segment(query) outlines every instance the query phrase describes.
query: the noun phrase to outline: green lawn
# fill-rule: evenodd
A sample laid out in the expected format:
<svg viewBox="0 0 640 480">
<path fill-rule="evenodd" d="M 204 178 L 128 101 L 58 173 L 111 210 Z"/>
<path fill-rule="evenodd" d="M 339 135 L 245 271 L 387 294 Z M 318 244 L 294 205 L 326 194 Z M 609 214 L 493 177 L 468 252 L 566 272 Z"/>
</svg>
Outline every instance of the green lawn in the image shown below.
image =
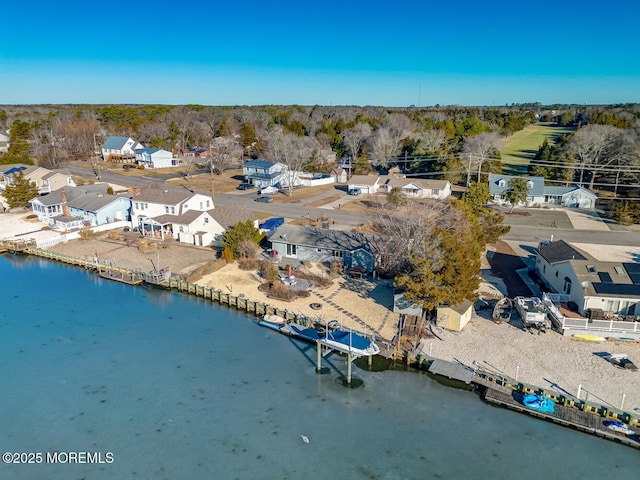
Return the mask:
<svg viewBox="0 0 640 480">
<path fill-rule="evenodd" d="M 557 127 L 549 123 L 539 123 L 541 124 L 531 125 L 507 138 L 501 151 L 503 170 L 504 174 L 511 174 L 526 173 L 526 167 L 535 156 L 540 146 L 546 137 L 553 143 L 562 136 L 575 130 L 573 127 Z"/>
</svg>

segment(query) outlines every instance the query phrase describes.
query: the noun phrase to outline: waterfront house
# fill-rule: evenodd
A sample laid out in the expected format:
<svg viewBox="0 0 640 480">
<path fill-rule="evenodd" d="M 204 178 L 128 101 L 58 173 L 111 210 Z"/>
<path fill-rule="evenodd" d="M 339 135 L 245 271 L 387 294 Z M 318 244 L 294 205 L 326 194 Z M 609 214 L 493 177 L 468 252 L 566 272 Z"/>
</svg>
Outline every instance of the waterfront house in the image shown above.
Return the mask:
<svg viewBox="0 0 640 480">
<path fill-rule="evenodd" d="M 245 182 L 252 184 L 259 188 L 273 186 L 278 186 L 281 182 L 287 178 L 287 168 L 283 163 L 261 160 L 253 160 L 246 162 L 243 166 L 243 174 L 245 178 Z"/>
<path fill-rule="evenodd" d="M 135 161 L 135 151 L 144 147 L 130 137 L 118 136 L 109 136 L 101 147 L 102 157 L 104 161 L 118 163 L 126 163 Z"/>
<path fill-rule="evenodd" d="M 58 230 L 70 230 L 80 228 L 85 225 L 96 226 L 117 221 L 128 220 L 130 208 L 130 200 L 128 195 L 108 195 L 108 185 L 104 183 L 85 186 L 59 189 L 47 195 L 35 198 L 30 202 L 33 212 L 41 222 L 46 223 Z"/>
<path fill-rule="evenodd" d="M 362 269 L 366 272 L 372 272 L 375 266 L 375 243 L 376 237 L 360 233 L 310 227 L 297 226 L 286 224 L 277 228 L 268 238 L 271 244 L 272 250 L 276 256 L 285 259 L 308 260 L 322 262 L 340 261 L 345 267 Z"/>
<path fill-rule="evenodd" d="M 131 219 L 133 227 L 139 229 L 143 234 L 156 236 L 164 239 L 166 234 L 186 243 L 200 244 L 201 237 L 203 245 L 207 245 L 212 234 L 206 229 L 197 231 L 206 231 L 207 235 L 194 236 L 190 235 L 179 236 L 181 226 L 186 234 L 189 226 L 188 232 L 192 232 L 196 226 L 193 222 L 201 221 L 200 225 L 208 225 L 210 216 L 201 216 L 191 213 L 183 217 L 188 211 L 205 212 L 214 209 L 212 197 L 206 195 L 187 191 L 156 188 L 149 188 L 141 190 L 137 187 L 133 189 Z"/>
<path fill-rule="evenodd" d="M 535 269 L 540 278 L 555 292 L 563 295 L 567 302 L 573 302 L 580 314 L 594 318 L 618 318 L 632 320 L 640 320 L 640 263 L 633 261 L 599 261 L 590 254 L 563 240 L 540 244 L 536 252 Z"/>
<path fill-rule="evenodd" d="M 178 159 L 174 158 L 172 152 L 161 149 L 151 148 L 142 148 L 135 151 L 136 163 L 147 169 L 154 169 L 174 167 L 178 165 Z"/>
<path fill-rule="evenodd" d="M 597 197 L 594 193 L 584 188 L 577 185 L 566 187 L 550 186 L 546 186 L 543 177 L 524 177 L 527 181 L 528 190 L 526 202 L 524 204 L 530 206 L 560 206 L 576 208 L 594 208 L 596 203 Z M 502 203 L 506 202 L 505 195 L 509 188 L 509 181 L 516 177 L 508 175 L 496 174 L 491 173 L 489 176 L 489 186 L 490 194 L 494 202 Z"/>
</svg>

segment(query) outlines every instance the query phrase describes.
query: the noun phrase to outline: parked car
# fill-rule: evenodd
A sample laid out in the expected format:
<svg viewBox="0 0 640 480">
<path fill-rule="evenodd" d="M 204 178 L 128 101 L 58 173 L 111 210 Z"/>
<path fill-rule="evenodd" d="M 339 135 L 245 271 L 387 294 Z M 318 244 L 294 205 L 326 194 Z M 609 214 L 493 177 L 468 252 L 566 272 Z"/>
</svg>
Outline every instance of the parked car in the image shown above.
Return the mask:
<svg viewBox="0 0 640 480">
<path fill-rule="evenodd" d="M 348 191 L 348 195 L 356 196 L 360 194 L 360 189 L 352 189 Z"/>
<path fill-rule="evenodd" d="M 255 201 L 265 203 L 272 203 L 273 201 L 274 200 L 270 197 L 265 195 L 266 196 L 260 196 L 255 199 Z"/>
<path fill-rule="evenodd" d="M 260 190 L 260 194 L 273 194 L 278 192 L 279 190 L 277 187 L 273 186 L 267 186 L 269 187 L 264 187 Z"/>
<path fill-rule="evenodd" d="M 122 167 L 124 169 L 129 169 L 136 168 L 137 165 L 133 164 L 123 164 Z"/>
<path fill-rule="evenodd" d="M 254 185 L 250 183 L 242 183 L 236 188 L 239 190 L 247 190 L 255 188 L 255 185 Z"/>
</svg>

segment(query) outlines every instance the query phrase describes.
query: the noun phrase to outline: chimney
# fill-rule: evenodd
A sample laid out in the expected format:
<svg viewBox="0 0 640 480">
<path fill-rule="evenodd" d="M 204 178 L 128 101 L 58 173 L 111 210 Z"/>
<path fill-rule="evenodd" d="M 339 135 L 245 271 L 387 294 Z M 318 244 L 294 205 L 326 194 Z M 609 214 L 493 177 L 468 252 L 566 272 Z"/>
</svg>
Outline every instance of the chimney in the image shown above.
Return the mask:
<svg viewBox="0 0 640 480">
<path fill-rule="evenodd" d="M 132 193 L 135 197 L 136 196 L 140 194 L 140 187 L 138 186 L 133 186 L 132 189 Z"/>
<path fill-rule="evenodd" d="M 61 198 L 63 213 L 63 215 L 68 216 L 70 217 L 71 215 L 70 209 L 67 203 L 67 197 L 66 193 L 63 188 L 61 191 Z"/>
</svg>

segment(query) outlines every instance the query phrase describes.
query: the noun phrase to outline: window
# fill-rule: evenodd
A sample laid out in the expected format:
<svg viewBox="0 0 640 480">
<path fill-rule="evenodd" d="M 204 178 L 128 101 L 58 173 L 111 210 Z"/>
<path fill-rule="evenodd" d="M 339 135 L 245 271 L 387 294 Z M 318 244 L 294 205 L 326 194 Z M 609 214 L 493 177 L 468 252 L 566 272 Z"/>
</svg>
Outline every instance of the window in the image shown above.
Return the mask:
<svg viewBox="0 0 640 480">
<path fill-rule="evenodd" d="M 332 253 L 332 257 L 337 258 L 342 258 L 343 256 L 343 252 L 338 250 L 333 250 Z"/>
<path fill-rule="evenodd" d="M 563 291 L 567 294 L 570 294 L 571 290 L 571 285 L 572 283 L 570 278 L 566 277 L 564 279 Z"/>
<path fill-rule="evenodd" d="M 316 248 L 316 252 L 318 253 L 322 253 L 322 249 L 320 248 Z"/>
<path fill-rule="evenodd" d="M 210 206 L 210 202 L 208 199 L 206 202 L 206 207 L 209 208 Z"/>
<path fill-rule="evenodd" d="M 169 212 L 169 207 L 167 206 L 165 206 L 165 213 L 168 214 Z"/>
<path fill-rule="evenodd" d="M 593 274 L 597 273 L 597 270 L 595 266 L 593 265 L 587 265 L 586 268 L 589 273 Z"/>
<path fill-rule="evenodd" d="M 209 223 L 209 219 L 208 217 L 204 217 L 204 223 L 207 224 Z"/>
<path fill-rule="evenodd" d="M 506 185 L 506 183 L 504 179 L 500 179 L 502 180 L 499 180 L 498 185 L 500 187 L 505 187 Z"/>
<path fill-rule="evenodd" d="M 528 181 L 527 184 L 527 189 L 529 190 L 533 188 L 533 183 L 532 181 Z"/>
<path fill-rule="evenodd" d="M 624 275 L 625 273 L 625 269 L 624 271 L 623 267 L 617 266 L 614 267 L 616 274 L 620 275 Z"/>
</svg>

